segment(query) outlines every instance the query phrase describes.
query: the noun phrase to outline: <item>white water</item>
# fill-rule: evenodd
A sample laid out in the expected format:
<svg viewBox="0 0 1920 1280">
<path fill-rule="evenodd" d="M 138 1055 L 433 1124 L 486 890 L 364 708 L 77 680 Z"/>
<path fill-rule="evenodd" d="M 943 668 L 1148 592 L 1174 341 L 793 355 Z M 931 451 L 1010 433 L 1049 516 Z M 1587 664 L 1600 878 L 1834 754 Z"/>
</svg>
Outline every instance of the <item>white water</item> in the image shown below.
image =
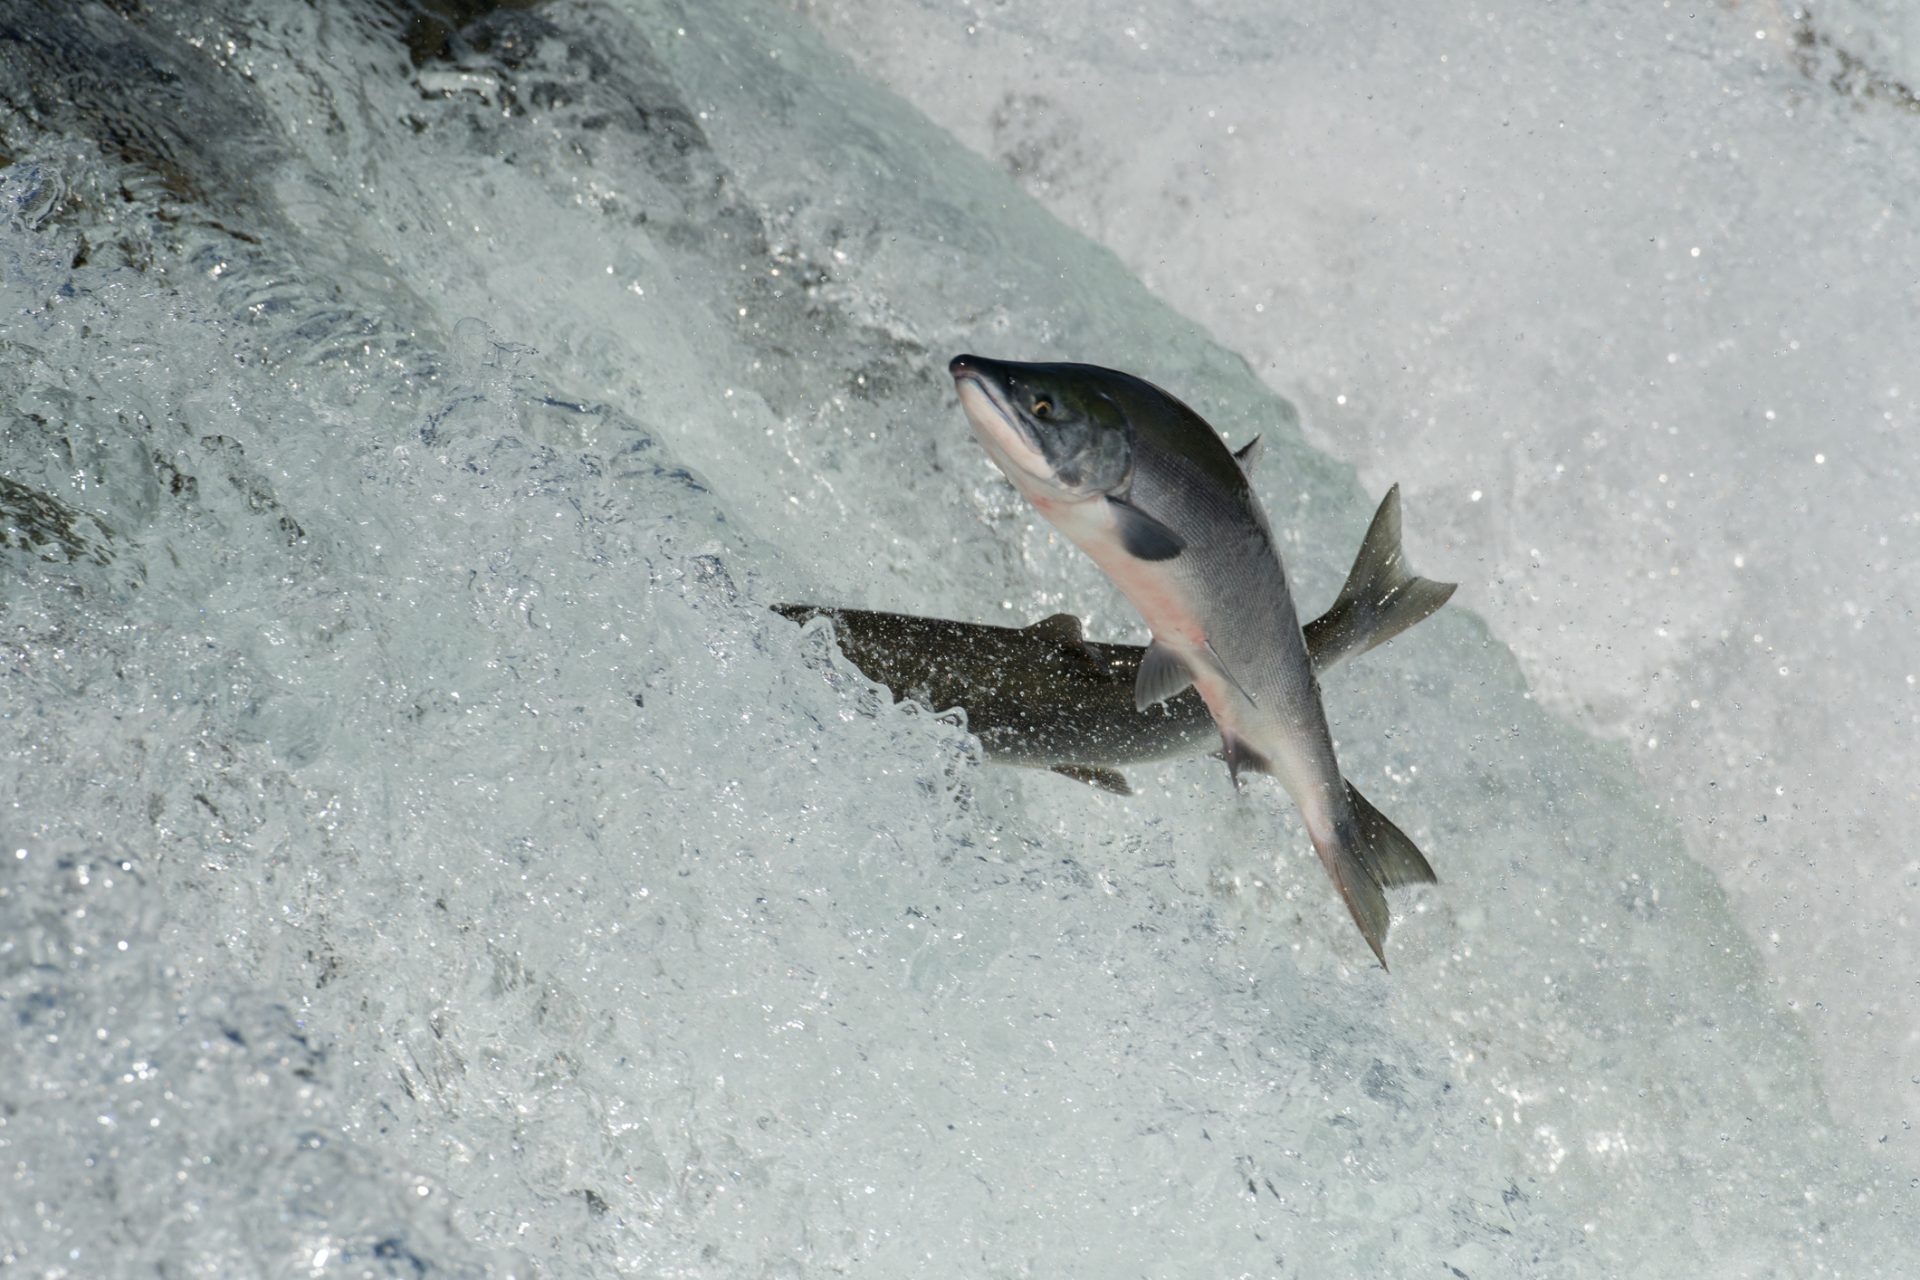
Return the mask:
<svg viewBox="0 0 1920 1280">
<path fill-rule="evenodd" d="M 794 596 L 998 620 L 1071 607 L 1120 636 L 1129 616 L 1089 566 L 1037 526 L 970 441 L 942 368 L 953 351 L 1099 357 L 1180 389 L 1235 441 L 1266 432 L 1263 490 L 1309 610 L 1329 599 L 1376 495 L 1303 440 L 1285 403 L 1099 251 L 776 11 L 553 3 L 417 67 L 385 7 L 257 4 L 209 17 L 199 5 L 0 11 L 39 36 L 5 53 L 5 523 L 0 960 L 0 1259 L 30 1275 L 1598 1275 L 1909 1274 L 1910 1173 L 1829 1121 L 1815 1051 L 1718 888 L 1624 756 L 1537 709 L 1509 652 L 1459 607 L 1345 670 L 1327 691 L 1349 769 L 1432 856 L 1444 884 L 1400 899 L 1390 978 L 1371 964 L 1274 788 L 1236 802 L 1214 760 L 1139 771 L 1134 800 L 984 765 L 960 727 L 888 699 L 764 603 Z M 1472 576 L 1429 540 L 1415 562 L 1435 576 Z"/>
<path fill-rule="evenodd" d="M 1161 296 L 1250 359 L 1268 384 L 1303 405 L 1309 440 L 1357 468 L 1372 491 L 1402 482 L 1414 553 L 1462 578 L 1461 602 L 1483 614 L 1550 706 L 1630 747 L 1638 773 L 1721 884 L 1780 993 L 1806 1021 L 1838 1113 L 1863 1143 L 1920 1163 L 1920 792 L 1913 784 L 1920 730 L 1920 471 L 1920 302 L 1911 265 L 1920 259 L 1920 9 L 1901 3 L 1453 7 L 1176 0 L 1024 6 L 828 0 L 808 7 L 861 64 L 1007 170 L 1062 219 L 1108 245 Z"/>
</svg>

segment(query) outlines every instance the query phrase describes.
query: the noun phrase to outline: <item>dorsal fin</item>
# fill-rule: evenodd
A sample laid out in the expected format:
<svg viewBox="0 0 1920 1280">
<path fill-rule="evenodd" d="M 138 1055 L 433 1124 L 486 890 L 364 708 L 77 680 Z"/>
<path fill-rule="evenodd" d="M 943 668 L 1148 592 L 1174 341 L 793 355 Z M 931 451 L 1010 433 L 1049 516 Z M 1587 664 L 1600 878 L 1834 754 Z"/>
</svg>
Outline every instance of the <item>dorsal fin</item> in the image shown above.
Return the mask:
<svg viewBox="0 0 1920 1280">
<path fill-rule="evenodd" d="M 1033 623 L 1023 629 L 1028 633 L 1052 639 L 1063 644 L 1079 647 L 1086 645 L 1081 619 L 1069 613 L 1061 612 L 1049 616 Z"/>
<path fill-rule="evenodd" d="M 1370 525 L 1345 584 L 1331 608 L 1303 628 L 1311 662 L 1316 673 L 1389 640 L 1438 610 L 1456 590 L 1455 584 L 1435 582 L 1418 576 L 1407 567 L 1402 549 L 1400 503 L 1397 483 L 1385 495 Z"/>
<path fill-rule="evenodd" d="M 1257 435 L 1233 453 L 1239 464 L 1244 475 L 1251 477 L 1253 470 L 1262 454 L 1263 437 Z"/>
</svg>

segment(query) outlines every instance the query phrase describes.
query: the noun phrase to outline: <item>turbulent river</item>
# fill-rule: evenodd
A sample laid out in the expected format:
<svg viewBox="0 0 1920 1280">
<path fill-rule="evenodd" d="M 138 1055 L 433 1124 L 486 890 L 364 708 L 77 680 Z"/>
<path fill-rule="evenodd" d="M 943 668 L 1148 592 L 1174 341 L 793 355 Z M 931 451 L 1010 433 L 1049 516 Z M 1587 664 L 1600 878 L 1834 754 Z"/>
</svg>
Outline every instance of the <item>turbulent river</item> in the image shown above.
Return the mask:
<svg viewBox="0 0 1920 1280">
<path fill-rule="evenodd" d="M 1131 798 L 985 762 L 962 717 L 895 701 L 840 656 L 824 623 L 798 627 L 765 607 L 791 598 L 1019 624 L 1070 608 L 1098 638 L 1141 639 L 1125 602 L 1014 495 L 969 436 L 944 368 L 952 353 L 1099 360 L 1176 388 L 1233 441 L 1267 440 L 1257 479 L 1308 616 L 1332 599 L 1375 500 L 1247 366 L 978 156 L 857 70 L 799 14 L 758 4 L 9 0 L 0 13 L 0 1270 L 35 1276 L 1266 1276 L 1910 1275 L 1920 1272 L 1913 1173 L 1831 1122 L 1816 1056 L 1722 894 L 1626 756 L 1538 707 L 1510 651 L 1459 604 L 1329 677 L 1325 695 L 1349 772 L 1427 851 L 1442 883 L 1397 895 L 1390 976 L 1371 963 L 1277 786 L 1234 792 L 1205 756 L 1134 769 Z M 1446 580 L 1474 572 L 1428 544 L 1418 567 Z"/>
</svg>

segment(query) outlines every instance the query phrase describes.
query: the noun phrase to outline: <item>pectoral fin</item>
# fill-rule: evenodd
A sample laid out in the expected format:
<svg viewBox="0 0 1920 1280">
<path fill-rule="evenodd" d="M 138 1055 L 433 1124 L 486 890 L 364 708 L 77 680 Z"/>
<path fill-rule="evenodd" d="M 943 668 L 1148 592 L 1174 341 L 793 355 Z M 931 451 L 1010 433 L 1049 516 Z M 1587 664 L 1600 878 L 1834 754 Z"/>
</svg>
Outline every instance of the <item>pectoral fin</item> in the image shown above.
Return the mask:
<svg viewBox="0 0 1920 1280">
<path fill-rule="evenodd" d="M 1107 501 L 1118 525 L 1123 546 L 1131 554 L 1144 561 L 1158 562 L 1175 558 L 1184 548 L 1184 541 L 1163 523 L 1123 498 L 1109 495 Z"/>
<path fill-rule="evenodd" d="M 1052 772 L 1107 792 L 1122 795 L 1133 795 L 1132 790 L 1126 779 L 1117 770 L 1095 766 L 1071 765 L 1052 766 Z"/>
<path fill-rule="evenodd" d="M 1192 674 L 1184 662 L 1155 639 L 1143 654 L 1137 673 L 1135 693 L 1136 709 L 1142 711 L 1182 692 L 1192 684 Z"/>
<path fill-rule="evenodd" d="M 1401 510 L 1397 483 L 1384 497 L 1370 525 L 1347 580 L 1333 606 L 1303 629 L 1315 673 L 1323 672 L 1339 662 L 1384 643 L 1438 610 L 1454 594 L 1455 584 L 1435 582 L 1415 575 L 1406 564 L 1401 543 Z"/>
</svg>

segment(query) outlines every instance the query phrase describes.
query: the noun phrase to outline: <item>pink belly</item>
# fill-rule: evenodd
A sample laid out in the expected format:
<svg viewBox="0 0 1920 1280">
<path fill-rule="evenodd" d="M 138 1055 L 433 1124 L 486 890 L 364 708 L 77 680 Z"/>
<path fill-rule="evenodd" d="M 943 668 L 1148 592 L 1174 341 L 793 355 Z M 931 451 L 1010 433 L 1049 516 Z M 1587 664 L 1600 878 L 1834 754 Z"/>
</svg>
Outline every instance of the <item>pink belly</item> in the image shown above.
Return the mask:
<svg viewBox="0 0 1920 1280">
<path fill-rule="evenodd" d="M 1063 501 L 1028 489 L 1025 494 L 1039 513 L 1085 551 L 1131 602 L 1158 641 L 1183 656 L 1200 652 L 1206 641 L 1206 633 L 1189 601 L 1165 566 L 1139 559 L 1125 549 L 1103 499 Z"/>
</svg>

